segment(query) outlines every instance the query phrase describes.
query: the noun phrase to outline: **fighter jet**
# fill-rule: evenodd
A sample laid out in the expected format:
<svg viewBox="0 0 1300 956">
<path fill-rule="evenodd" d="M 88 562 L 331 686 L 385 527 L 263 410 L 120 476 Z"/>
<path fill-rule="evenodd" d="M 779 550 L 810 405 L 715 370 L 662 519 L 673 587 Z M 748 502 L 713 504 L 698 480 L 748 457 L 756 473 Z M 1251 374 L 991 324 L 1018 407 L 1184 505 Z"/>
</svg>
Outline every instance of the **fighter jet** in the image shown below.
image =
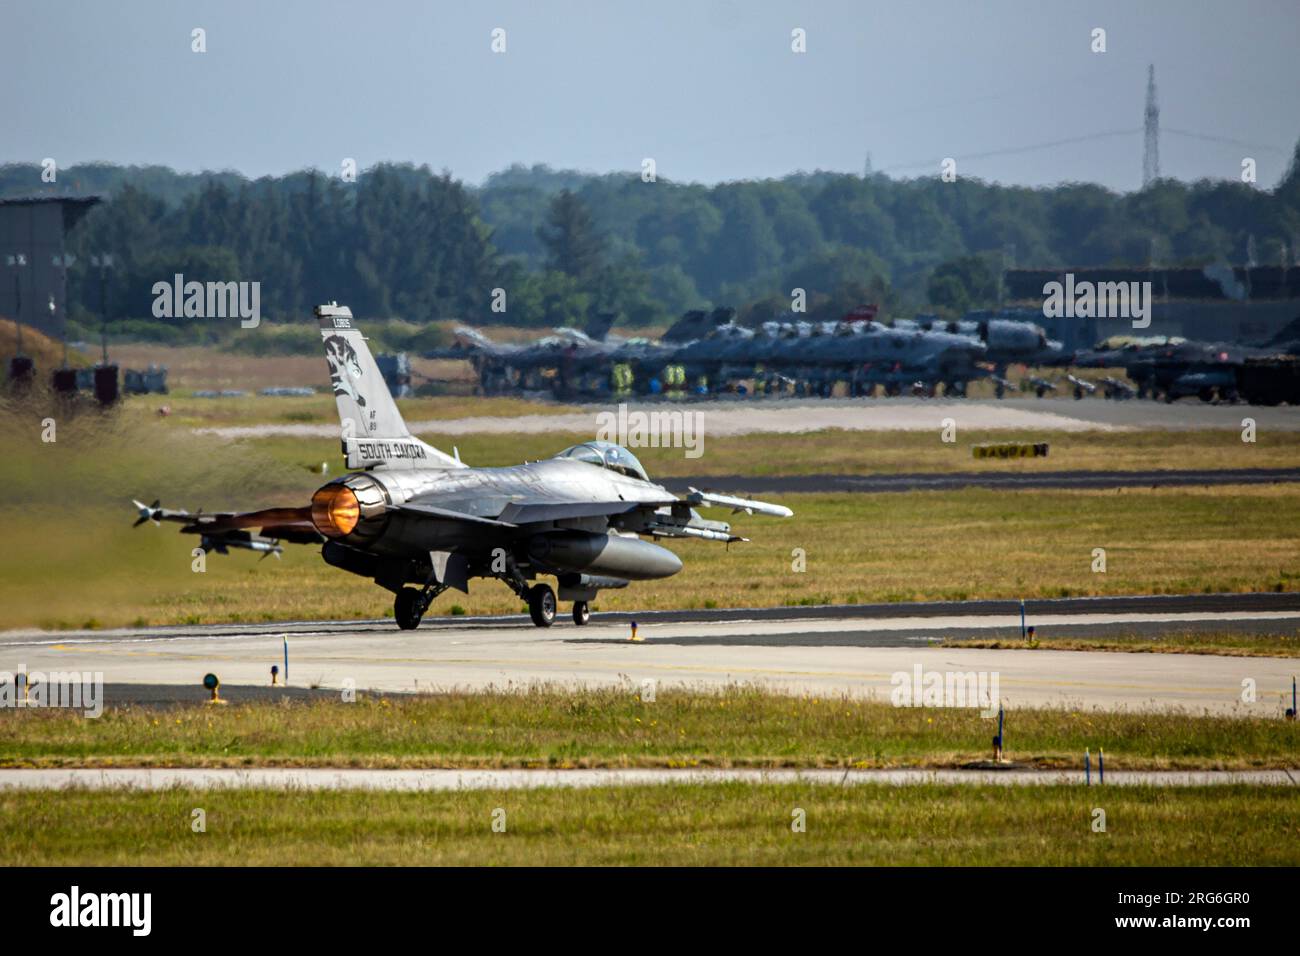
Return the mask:
<svg viewBox="0 0 1300 956">
<path fill-rule="evenodd" d="M 589 604 L 600 590 L 626 587 L 631 581 L 667 578 L 683 568 L 676 554 L 646 538 L 693 538 L 725 542 L 742 541 L 726 522 L 701 518 L 696 507 L 722 506 L 752 514 L 791 517 L 791 510 L 781 505 L 694 490 L 682 498 L 650 480 L 635 456 L 623 446 L 603 441 L 583 442 L 546 459 L 509 467 L 474 468 L 410 435 L 349 308 L 332 304 L 316 308 L 342 428 L 342 449 L 350 473 L 319 487 L 308 504 L 241 513 L 190 513 L 135 503 L 139 521 L 175 521 L 216 550 L 253 544 L 319 543 L 325 563 L 372 580 L 395 594 L 394 615 L 400 629 L 415 629 L 433 600 L 449 587 L 467 592 L 470 577 L 498 578 L 525 601 L 536 626 L 550 627 L 557 612 L 557 592 L 537 577 L 555 576 L 560 600 L 573 601 L 573 619 L 579 626 L 589 621 Z"/>
<path fill-rule="evenodd" d="M 764 379 L 764 386 L 777 380 L 794 382 L 795 394 L 832 395 L 837 382 L 847 382 L 851 394 L 870 394 L 879 386 L 888 395 L 897 395 L 918 385 L 923 393 L 933 395 L 941 386 L 947 395 L 965 394 L 967 381 L 987 374 L 979 367 L 988 349 L 973 336 L 921 329 L 913 323 L 886 325 L 874 321 L 874 307 L 852 311 L 840 321 L 811 322 L 799 319 L 766 322 L 759 331 L 731 322 L 716 327 L 706 337 L 684 346 L 671 359 L 684 367 L 691 378 L 706 376 L 717 390 L 731 379 Z"/>
<path fill-rule="evenodd" d="M 1078 352 L 1073 363 L 1082 368 L 1123 368 L 1135 384 L 1137 397 L 1163 397 L 1168 403 L 1186 396 L 1196 396 L 1206 402 L 1217 399 L 1230 402 L 1238 399 L 1240 374 L 1247 360 L 1267 357 L 1267 350 L 1231 344 L 1196 341 L 1179 338 L 1114 336 L 1098 344 L 1095 348 Z"/>
<path fill-rule="evenodd" d="M 525 344 L 497 343 L 477 329 L 462 325 L 454 328 L 452 346 L 426 351 L 424 358 L 465 360 L 470 362 L 478 376 L 482 395 L 505 394 L 521 391 L 549 391 L 558 399 L 600 396 L 609 393 L 609 372 L 616 359 L 615 352 L 627 344 L 627 340 L 609 334 L 615 315 L 610 313 L 596 313 L 582 329 L 566 326 L 553 329 L 553 334 Z"/>
</svg>

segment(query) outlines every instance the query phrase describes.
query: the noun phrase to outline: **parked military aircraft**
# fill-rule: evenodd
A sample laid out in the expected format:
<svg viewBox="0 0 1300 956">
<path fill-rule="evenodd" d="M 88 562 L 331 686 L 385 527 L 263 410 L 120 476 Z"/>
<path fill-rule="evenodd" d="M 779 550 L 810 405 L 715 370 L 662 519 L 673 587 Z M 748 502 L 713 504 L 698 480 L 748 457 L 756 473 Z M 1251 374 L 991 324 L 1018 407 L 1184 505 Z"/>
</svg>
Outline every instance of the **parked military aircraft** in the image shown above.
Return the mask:
<svg viewBox="0 0 1300 956">
<path fill-rule="evenodd" d="M 557 398 L 600 395 L 609 391 L 609 369 L 617 359 L 616 352 L 630 342 L 607 334 L 615 316 L 603 313 L 595 316 L 584 329 L 562 327 L 554 329 L 552 334 L 525 344 L 494 342 L 479 330 L 466 326 L 457 326 L 453 332 L 454 343 L 450 346 L 425 352 L 425 358 L 467 360 L 474 367 L 482 394 L 497 394 L 518 391 L 549 391 Z"/>
<path fill-rule="evenodd" d="M 971 335 L 922 329 L 914 323 L 886 325 L 873 320 L 874 311 L 861 310 L 847 315 L 840 321 L 811 322 L 802 320 L 771 321 L 756 330 L 731 322 L 718 326 L 702 339 L 682 346 L 668 360 L 685 368 L 689 379 L 706 378 L 718 389 L 727 381 L 752 378 L 765 383 L 790 382 L 796 394 L 830 395 L 837 382 L 845 382 L 852 394 L 870 394 L 878 387 L 888 395 L 900 395 L 905 389 L 934 395 L 941 386 L 947 395 L 964 394 L 969 381 L 989 374 L 984 364 L 986 346 Z"/>
<path fill-rule="evenodd" d="M 1067 357 L 1058 342 L 1050 341 L 1037 324 L 991 317 L 946 322 L 930 317 L 884 323 L 876 321 L 876 307 L 864 305 L 838 321 L 810 321 L 795 315 L 753 328 L 738 323 L 732 309 L 688 312 L 657 340 L 609 337 L 608 323 L 583 330 L 560 328 L 552 335 L 526 346 L 496 344 L 470 328 L 457 328 L 457 344 L 427 357 L 469 359 L 476 367 L 484 393 L 521 389 L 550 390 L 560 397 L 606 394 L 621 388 L 643 393 L 686 388 L 696 394 L 727 391 L 744 381 L 765 392 L 777 391 L 829 396 L 842 381 L 852 394 L 901 393 L 964 395 L 971 380 L 988 377 L 1000 381 L 1011 363 L 1046 365 L 1063 363 Z"/>
<path fill-rule="evenodd" d="M 1073 363 L 1082 368 L 1123 368 L 1136 385 L 1138 397 L 1164 398 L 1167 402 L 1193 394 L 1208 402 L 1216 398 L 1227 401 L 1237 401 L 1239 389 L 1239 374 L 1247 359 L 1268 354 L 1259 349 L 1222 343 L 1203 342 L 1179 338 L 1115 336 L 1098 344 L 1095 348 L 1078 352 Z"/>
<path fill-rule="evenodd" d="M 415 629 L 435 597 L 450 587 L 467 592 L 470 577 L 498 578 L 527 602 L 534 624 L 549 627 L 556 616 L 556 592 L 546 583 L 532 583 L 540 575 L 556 576 L 560 599 L 572 601 L 575 624 L 587 623 L 590 603 L 601 589 L 626 587 L 630 581 L 670 577 L 683 567 L 677 555 L 643 537 L 741 541 L 726 522 L 702 519 L 695 507 L 721 506 L 748 513 L 790 517 L 793 512 L 781 505 L 693 490 L 683 498 L 652 482 L 633 454 L 617 444 L 597 440 L 573 446 L 548 459 L 503 468 L 472 468 L 410 435 L 349 309 L 333 304 L 316 308 L 343 433 L 342 449 L 350 472 L 315 491 L 310 504 L 243 513 L 190 513 L 136 503 L 139 520 L 172 521 L 220 552 L 225 546 L 271 549 L 283 541 L 322 544 L 322 556 L 328 564 L 375 581 L 395 594 L 394 613 L 399 628 Z"/>
<path fill-rule="evenodd" d="M 998 376 L 1004 376 L 1008 366 L 1015 363 L 1040 367 L 1066 364 L 1072 356 L 1059 341 L 1048 339 L 1045 330 L 1034 322 L 1004 318 L 989 310 L 968 312 L 962 319 L 945 321 L 932 316 L 918 317 L 913 323 L 928 331 L 939 331 L 974 336 L 986 344 L 986 360 L 995 365 Z"/>
</svg>

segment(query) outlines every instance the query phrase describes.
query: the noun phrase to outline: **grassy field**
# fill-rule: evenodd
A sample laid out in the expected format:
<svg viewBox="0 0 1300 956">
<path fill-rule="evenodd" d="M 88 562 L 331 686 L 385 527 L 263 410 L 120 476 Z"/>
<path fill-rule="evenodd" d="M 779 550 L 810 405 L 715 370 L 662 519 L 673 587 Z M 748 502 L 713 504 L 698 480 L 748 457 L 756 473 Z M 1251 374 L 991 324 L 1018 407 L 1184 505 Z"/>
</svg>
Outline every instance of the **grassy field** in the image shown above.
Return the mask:
<svg viewBox="0 0 1300 956">
<path fill-rule="evenodd" d="M 158 428 L 215 427 L 260 424 L 284 425 L 317 424 L 337 428 L 338 418 L 335 400 L 330 392 L 323 391 L 311 396 L 263 396 L 252 394 L 234 397 L 204 398 L 186 394 L 175 394 L 134 399 L 119 414 L 140 421 L 158 420 Z M 403 399 L 400 403 L 403 416 L 412 422 L 482 416 L 501 417 L 581 411 L 576 406 L 544 405 L 512 397 L 487 398 L 439 396 Z M 328 439 L 337 458 L 338 440 Z M 169 410 L 166 418 L 159 416 L 158 411 L 164 405 Z"/>
<path fill-rule="evenodd" d="M 6 865 L 620 865 L 994 865 L 1293 866 L 1300 862 L 1300 805 L 1291 792 L 1275 788 L 1224 787 L 1211 789 L 1038 787 L 867 786 L 707 784 L 566 790 L 472 791 L 433 794 L 236 791 L 102 792 L 0 793 L 0 864 Z M 204 809 L 207 832 L 191 831 L 193 809 Z M 1106 832 L 1092 832 L 1093 810 L 1106 810 Z M 805 813 L 805 832 L 792 830 L 796 809 Z M 505 832 L 493 832 L 493 819 L 504 820 Z"/>
<path fill-rule="evenodd" d="M 872 495 L 782 495 L 796 513 L 790 520 L 730 515 L 734 531 L 753 540 L 725 548 L 705 542 L 673 543 L 687 568 L 676 578 L 603 594 L 596 610 L 828 604 L 857 602 L 1295 589 L 1300 579 L 1300 485 L 1074 491 L 1037 490 L 1008 493 L 988 489 Z M 132 528 L 132 497 L 174 508 L 233 510 L 306 503 L 324 478 L 309 467 L 339 463 L 335 442 L 281 438 L 235 443 L 134 416 L 92 413 L 56 418 L 56 441 L 44 442 L 41 414 L 0 413 L 9 442 L 0 465 L 5 495 L 0 512 L 11 546 L 0 553 L 0 626 L 59 629 L 124 625 L 373 617 L 391 614 L 391 596 L 370 582 L 324 566 L 315 547 L 287 545 L 283 560 L 261 560 L 249 553 L 209 556 L 203 574 L 192 571 L 194 538 L 179 535 L 175 526 Z M 939 456 L 964 469 L 977 463 L 930 435 L 841 432 L 715 442 L 704 458 L 714 469 L 747 473 L 777 466 L 784 473 L 865 468 L 869 459 L 882 463 L 876 470 L 938 468 Z M 1295 443 L 1275 434 L 1245 446 L 1229 432 L 1058 436 L 1071 467 L 1099 467 L 1105 462 L 1239 465 L 1294 462 Z M 556 449 L 558 436 L 489 436 L 461 446 L 465 458 L 496 465 Z M 431 614 L 515 612 L 521 607 L 516 597 L 496 582 L 474 582 L 471 595 L 443 595 Z M 1107 572 L 1092 573 L 1093 548 L 1107 549 Z M 795 572 L 795 548 L 806 554 L 806 572 Z"/>
<path fill-rule="evenodd" d="M 784 521 L 738 516 L 732 528 L 753 540 L 726 548 L 699 542 L 672 543 L 688 567 L 680 576 L 602 595 L 596 610 L 827 604 L 891 601 L 1233 591 L 1294 590 L 1300 577 L 1300 559 L 1294 529 L 1300 521 L 1300 486 L 1227 486 L 1209 489 L 1097 491 L 1026 491 L 1011 495 L 979 489 L 870 496 L 795 495 L 782 498 L 797 515 Z M 3 510 L 7 534 L 24 545 L 0 552 L 0 596 L 7 626 L 35 625 L 47 628 L 319 618 L 372 618 L 391 613 L 391 595 L 367 581 L 324 566 L 315 547 L 288 545 L 283 560 L 259 560 L 251 554 L 211 555 L 202 574 L 193 572 L 190 549 L 197 543 L 169 526 L 131 528 L 130 490 L 114 495 L 69 495 L 64 505 L 29 503 L 28 508 Z M 497 582 L 478 581 L 467 594 L 444 595 L 431 614 L 517 612 L 519 600 Z M 252 481 L 218 489 L 200 472 L 186 497 L 163 494 L 166 506 L 257 507 L 256 493 L 241 502 L 230 488 L 255 487 Z M 1092 550 L 1107 549 L 1107 573 L 1092 573 Z M 794 571 L 794 548 L 806 552 L 806 572 Z M 281 496 L 287 504 L 308 498 L 301 492 Z"/>
<path fill-rule="evenodd" d="M 954 639 L 945 642 L 944 646 L 997 649 L 1108 651 L 1142 653 L 1206 654 L 1229 656 L 1300 657 L 1300 627 L 1287 630 L 1280 628 L 1272 633 L 1251 633 L 1229 630 L 1198 631 L 1194 630 L 1180 631 L 1156 635 L 1118 632 L 1099 637 L 1088 635 L 1049 636 L 1029 643 L 1016 639 Z"/>
<path fill-rule="evenodd" d="M 640 448 L 634 450 L 652 478 L 711 475 L 886 474 L 919 472 L 1036 473 L 1051 471 L 1189 469 L 1300 468 L 1300 432 L 1263 432 L 1255 444 L 1243 443 L 1237 430 L 1104 432 L 961 431 L 959 443 L 942 443 L 937 426 L 934 432 L 853 432 L 835 429 L 796 434 L 759 434 L 705 438 L 702 457 L 686 459 L 682 449 Z M 420 437 L 443 450 L 458 447 L 463 460 L 476 466 L 500 466 L 549 457 L 564 448 L 595 437 L 592 433 L 506 433 L 451 436 L 426 431 Z M 260 437 L 247 440 L 247 445 L 289 466 L 327 461 L 336 469 L 341 463 L 337 438 Z M 1048 457 L 1013 460 L 974 459 L 971 447 L 986 442 L 1050 442 Z M 459 403 L 485 400 L 447 399 L 414 400 L 456 409 Z"/>
<path fill-rule="evenodd" d="M 1300 486 L 1225 487 L 1209 489 L 1098 491 L 1028 491 L 1009 496 L 989 489 L 871 496 L 794 495 L 782 498 L 797 514 L 787 521 L 739 516 L 733 530 L 753 540 L 726 548 L 702 542 L 672 543 L 687 565 L 679 576 L 602 594 L 595 610 L 835 604 L 886 601 L 1294 590 L 1300 578 L 1300 553 L 1294 531 L 1300 521 Z M 326 567 L 314 546 L 287 546 L 282 560 L 261 560 L 248 553 L 209 556 L 204 573 L 194 573 L 190 549 L 197 543 L 169 526 L 132 528 L 128 492 L 102 502 L 71 498 L 66 508 L 27 508 L 2 514 L 9 537 L 24 546 L 0 551 L 0 597 L 6 625 L 57 629 L 155 624 L 383 617 L 391 612 L 391 595 L 369 581 Z M 474 581 L 469 595 L 447 594 L 434 604 L 432 615 L 518 612 L 521 602 L 498 582 Z M 164 505 L 238 504 L 229 493 L 164 498 Z M 1093 548 L 1107 549 L 1107 572 L 1092 572 Z M 806 571 L 794 571 L 794 548 L 805 549 Z"/>
<path fill-rule="evenodd" d="M 987 758 L 995 723 L 974 709 L 893 707 L 887 700 L 793 697 L 739 685 L 722 691 L 665 690 L 652 702 L 642 701 L 635 690 L 535 688 L 511 692 L 474 692 L 285 703 L 233 703 L 219 709 L 196 704 L 163 707 L 111 706 L 96 720 L 65 710 L 11 710 L 0 714 L 1 766 L 166 766 L 211 767 L 286 766 L 571 768 L 576 767 L 957 767 Z M 1030 709 L 1011 711 L 1006 724 L 1007 757 L 1038 768 L 1079 768 L 1085 748 L 1103 748 L 1113 769 L 1253 769 L 1297 766 L 1298 725 L 1278 719 L 1241 716 Z"/>
</svg>

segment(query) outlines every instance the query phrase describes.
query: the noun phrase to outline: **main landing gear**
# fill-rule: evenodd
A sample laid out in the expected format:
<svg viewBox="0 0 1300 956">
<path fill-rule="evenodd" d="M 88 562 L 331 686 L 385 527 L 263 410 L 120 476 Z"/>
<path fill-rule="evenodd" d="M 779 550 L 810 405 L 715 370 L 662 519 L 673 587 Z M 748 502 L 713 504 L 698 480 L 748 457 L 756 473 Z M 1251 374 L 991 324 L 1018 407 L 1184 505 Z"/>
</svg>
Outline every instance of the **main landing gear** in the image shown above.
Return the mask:
<svg viewBox="0 0 1300 956">
<path fill-rule="evenodd" d="M 432 602 L 447 587 L 433 582 L 422 589 L 411 587 L 404 587 L 396 593 L 394 604 L 394 618 L 400 629 L 407 630 L 415 630 Z"/>
<path fill-rule="evenodd" d="M 539 627 L 550 627 L 554 623 L 557 612 L 557 599 L 554 591 L 549 585 L 541 583 L 530 585 L 510 559 L 506 573 L 495 575 L 509 586 L 519 597 L 527 602 L 532 622 Z M 432 581 L 423 588 L 403 587 L 396 594 L 394 602 L 394 618 L 399 627 L 405 631 L 417 628 L 433 600 L 446 589 L 446 586 Z M 590 618 L 590 609 L 587 601 L 575 601 L 573 605 L 573 620 L 576 625 L 586 625 Z"/>
<path fill-rule="evenodd" d="M 528 603 L 530 615 L 534 624 L 539 627 L 549 627 L 553 624 L 556 614 L 557 606 L 554 592 L 549 585 L 539 583 L 531 587 L 528 591 Z"/>
<path fill-rule="evenodd" d="M 557 602 L 553 589 L 546 584 L 538 583 L 527 590 L 527 597 L 530 616 L 534 624 L 539 627 L 549 627 L 554 623 L 557 612 Z M 573 622 L 579 626 L 586 625 L 590 619 L 590 610 L 587 601 L 575 601 L 573 605 Z"/>
</svg>

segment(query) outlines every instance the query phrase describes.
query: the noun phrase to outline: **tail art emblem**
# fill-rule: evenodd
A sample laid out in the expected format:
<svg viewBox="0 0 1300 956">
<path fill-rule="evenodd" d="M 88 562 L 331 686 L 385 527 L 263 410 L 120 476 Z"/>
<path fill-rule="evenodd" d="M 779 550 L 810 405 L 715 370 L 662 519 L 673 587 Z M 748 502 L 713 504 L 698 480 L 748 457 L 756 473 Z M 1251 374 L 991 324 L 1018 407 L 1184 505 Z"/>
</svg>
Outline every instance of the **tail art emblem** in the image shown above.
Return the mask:
<svg viewBox="0 0 1300 956">
<path fill-rule="evenodd" d="M 360 393 L 355 384 L 361 380 L 362 372 L 356 350 L 343 336 L 333 335 L 324 339 L 326 355 L 330 368 L 331 385 L 336 396 L 342 394 L 350 397 L 361 407 L 366 407 L 366 400 Z"/>
</svg>

